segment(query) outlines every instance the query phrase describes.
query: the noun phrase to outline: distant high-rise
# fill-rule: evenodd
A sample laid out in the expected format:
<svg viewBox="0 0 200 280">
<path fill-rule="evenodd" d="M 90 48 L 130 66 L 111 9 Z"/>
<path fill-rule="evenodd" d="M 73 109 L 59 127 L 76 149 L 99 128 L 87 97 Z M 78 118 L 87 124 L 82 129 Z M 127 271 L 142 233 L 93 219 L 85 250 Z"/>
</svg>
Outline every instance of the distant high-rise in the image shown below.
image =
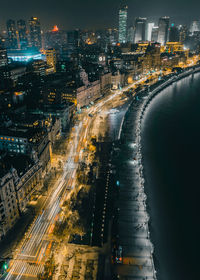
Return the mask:
<svg viewBox="0 0 200 280">
<path fill-rule="evenodd" d="M 188 30 L 187 26 L 184 25 L 182 26 L 183 25 L 179 26 L 179 41 L 182 43 L 184 43 L 186 40 L 188 34 Z"/>
<path fill-rule="evenodd" d="M 192 21 L 191 25 L 190 26 L 190 31 L 192 34 L 192 36 L 194 32 L 199 32 L 200 30 L 200 21 L 199 21 L 195 20 L 197 21 Z"/>
<path fill-rule="evenodd" d="M 23 20 L 18 20 L 17 22 L 17 26 L 19 37 L 20 48 L 22 49 L 26 49 L 28 46 L 28 40 L 27 33 L 26 22 Z"/>
<path fill-rule="evenodd" d="M 150 21 L 147 25 L 146 40 L 149 41 L 153 40 L 152 39 L 152 30 L 155 24 L 156 23 L 151 22 Z"/>
<path fill-rule="evenodd" d="M 67 44 L 69 49 L 72 50 L 76 50 L 80 45 L 80 31 L 78 30 L 73 30 L 68 32 L 67 33 Z"/>
<path fill-rule="evenodd" d="M 15 22 L 15 21 L 10 19 L 10 20 L 7 21 L 7 44 L 8 48 L 12 49 L 16 49 L 18 48 L 17 33 Z"/>
<path fill-rule="evenodd" d="M 6 49 L 0 47 L 0 67 L 5 66 L 8 64 L 7 56 L 7 52 Z"/>
<path fill-rule="evenodd" d="M 128 29 L 127 36 L 127 42 L 131 43 L 135 43 L 134 42 L 135 29 L 134 26 L 130 26 Z"/>
<path fill-rule="evenodd" d="M 136 18 L 135 23 L 135 41 L 134 39 L 135 43 L 136 43 L 140 41 L 145 41 L 145 37 L 146 25 L 146 18 L 142 18 L 138 17 L 140 18 Z"/>
<path fill-rule="evenodd" d="M 154 26 L 152 29 L 151 37 L 151 41 L 156 42 L 158 41 L 158 33 L 159 27 L 158 26 Z"/>
<path fill-rule="evenodd" d="M 165 45 L 167 41 L 168 37 L 169 21 L 170 18 L 168 17 L 162 17 L 159 19 L 158 28 L 159 26 L 158 33 L 158 41 L 161 45 Z"/>
<path fill-rule="evenodd" d="M 179 31 L 177 27 L 173 24 L 171 24 L 169 31 L 169 42 L 178 42 L 179 40 Z"/>
<path fill-rule="evenodd" d="M 126 6 L 121 7 L 119 10 L 119 34 L 118 39 L 119 43 L 126 43 L 127 41 L 127 22 L 128 10 L 128 6 L 124 5 Z"/>
<path fill-rule="evenodd" d="M 30 35 L 30 39 L 31 47 L 33 47 L 39 49 L 42 47 L 41 32 L 40 22 L 38 18 L 36 17 L 32 17 L 29 21 Z"/>
</svg>

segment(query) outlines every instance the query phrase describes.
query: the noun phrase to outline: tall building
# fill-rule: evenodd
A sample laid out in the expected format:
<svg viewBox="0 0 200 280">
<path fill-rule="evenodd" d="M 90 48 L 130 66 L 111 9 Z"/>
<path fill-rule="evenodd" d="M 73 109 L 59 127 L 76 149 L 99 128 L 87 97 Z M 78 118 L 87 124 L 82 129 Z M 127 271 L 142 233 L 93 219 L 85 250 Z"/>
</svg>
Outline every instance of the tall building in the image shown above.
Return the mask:
<svg viewBox="0 0 200 280">
<path fill-rule="evenodd" d="M 7 21 L 7 42 L 8 48 L 12 49 L 16 49 L 18 48 L 17 33 L 15 22 L 15 21 L 10 19 L 10 20 Z"/>
<path fill-rule="evenodd" d="M 159 26 L 158 35 L 158 41 L 161 45 L 165 45 L 168 39 L 169 22 L 170 18 L 168 17 L 163 17 L 159 18 L 158 28 Z"/>
<path fill-rule="evenodd" d="M 155 25 L 155 23 L 151 22 L 150 24 L 150 21 L 147 25 L 146 39 L 147 41 L 151 41 L 152 39 L 152 32 L 153 28 Z"/>
<path fill-rule="evenodd" d="M 172 23 L 169 30 L 169 42 L 178 42 L 179 40 L 179 31 L 177 27 Z"/>
<path fill-rule="evenodd" d="M 192 21 L 191 25 L 190 26 L 190 31 L 192 34 L 193 36 L 194 32 L 199 32 L 200 30 L 200 21 L 195 20 L 197 21 Z"/>
<path fill-rule="evenodd" d="M 151 37 L 151 41 L 156 42 L 158 41 L 158 33 L 159 27 L 158 26 L 154 26 L 152 29 Z"/>
<path fill-rule="evenodd" d="M 183 25 L 179 26 L 179 42 L 184 43 L 186 40 L 188 33 L 188 29 L 186 25 L 181 26 Z"/>
<path fill-rule="evenodd" d="M 146 18 L 144 18 L 138 17 L 140 18 L 136 18 L 135 23 L 135 43 L 138 43 L 140 41 L 145 41 L 145 37 L 146 25 Z"/>
<path fill-rule="evenodd" d="M 119 43 L 126 43 L 127 41 L 127 22 L 128 10 L 128 6 L 123 6 L 123 7 L 119 9 L 119 34 L 118 39 Z"/>
<path fill-rule="evenodd" d="M 72 50 L 76 50 L 80 45 L 80 31 L 78 30 L 73 30 L 68 32 L 67 33 L 67 42 L 68 48 Z"/>
<path fill-rule="evenodd" d="M 57 63 L 56 54 L 56 50 L 52 48 L 47 50 L 46 51 L 46 57 L 47 65 L 48 65 L 54 68 L 54 72 L 56 72 L 56 61 Z"/>
<path fill-rule="evenodd" d="M 0 47 L 0 67 L 5 66 L 8 64 L 7 56 L 7 52 L 6 49 Z"/>
<path fill-rule="evenodd" d="M 131 43 L 135 43 L 134 42 L 135 29 L 134 26 L 130 26 L 128 29 L 127 36 L 127 42 Z"/>
<path fill-rule="evenodd" d="M 36 17 L 32 17 L 29 21 L 30 35 L 30 39 L 31 47 L 33 47 L 39 49 L 42 47 L 42 43 L 41 32 L 40 22 L 38 18 Z"/>
<path fill-rule="evenodd" d="M 28 46 L 28 38 L 27 33 L 26 22 L 23 20 L 21 19 L 17 21 L 17 25 L 18 33 L 19 37 L 20 49 L 26 49 Z"/>
</svg>

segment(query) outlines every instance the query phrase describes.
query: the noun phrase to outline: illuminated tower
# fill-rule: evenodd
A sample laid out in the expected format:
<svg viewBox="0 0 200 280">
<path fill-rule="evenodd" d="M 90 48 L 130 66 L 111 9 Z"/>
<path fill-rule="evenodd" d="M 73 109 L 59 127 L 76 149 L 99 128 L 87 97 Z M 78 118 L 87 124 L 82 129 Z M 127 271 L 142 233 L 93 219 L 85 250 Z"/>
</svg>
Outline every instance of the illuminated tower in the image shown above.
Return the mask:
<svg viewBox="0 0 200 280">
<path fill-rule="evenodd" d="M 46 50 L 46 60 L 48 65 L 54 68 L 54 72 L 56 72 L 56 65 L 57 61 L 56 56 L 56 50 L 53 48 L 49 48 L 51 49 Z"/>
<path fill-rule="evenodd" d="M 167 41 L 168 37 L 169 23 L 169 19 L 171 18 L 167 17 L 162 17 L 159 19 L 158 28 L 159 26 L 158 33 L 158 42 L 162 44 L 160 45 L 165 45 Z"/>
<path fill-rule="evenodd" d="M 126 43 L 127 41 L 127 20 L 128 10 L 128 6 L 124 5 L 126 6 L 121 7 L 119 10 L 119 35 L 118 39 L 119 43 Z"/>
<path fill-rule="evenodd" d="M 138 17 L 140 18 L 136 18 L 135 23 L 135 43 L 136 43 L 140 41 L 145 41 L 145 37 L 146 23 L 146 18 L 142 18 Z"/>
<path fill-rule="evenodd" d="M 17 26 L 19 37 L 20 48 L 22 49 L 26 49 L 28 46 L 28 40 L 27 33 L 26 22 L 23 20 L 18 20 L 17 22 Z"/>
<path fill-rule="evenodd" d="M 13 49 L 17 49 L 18 47 L 17 36 L 17 32 L 16 28 L 15 21 L 10 19 L 10 20 L 7 21 L 7 36 L 8 48 Z"/>
<path fill-rule="evenodd" d="M 151 41 L 152 36 L 152 32 L 153 28 L 155 25 L 155 23 L 151 22 L 150 21 L 147 25 L 147 29 L 146 38 L 147 41 Z"/>
<path fill-rule="evenodd" d="M 30 36 L 30 42 L 32 47 L 39 49 L 42 47 L 41 32 L 40 22 L 38 18 L 37 17 L 33 17 L 29 20 Z"/>
</svg>

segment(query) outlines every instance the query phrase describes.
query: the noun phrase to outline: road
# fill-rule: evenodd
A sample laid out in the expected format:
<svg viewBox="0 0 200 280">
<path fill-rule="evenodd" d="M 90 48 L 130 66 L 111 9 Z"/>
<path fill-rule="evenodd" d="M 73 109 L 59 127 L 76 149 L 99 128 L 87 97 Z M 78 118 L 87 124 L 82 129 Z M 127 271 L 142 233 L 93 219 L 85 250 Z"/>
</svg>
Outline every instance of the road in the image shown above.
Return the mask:
<svg viewBox="0 0 200 280">
<path fill-rule="evenodd" d="M 88 141 L 94 133 L 94 117 L 90 116 L 96 116 L 102 109 L 106 110 L 107 105 L 117 104 L 120 100 L 119 96 L 125 91 L 133 87 L 135 83 L 115 92 L 101 100 L 88 109 L 83 110 L 82 114 L 79 116 L 79 120 L 71 132 L 69 139 L 72 139 L 68 145 L 69 149 L 67 152 L 67 160 L 64 165 L 63 173 L 49 194 L 43 206 L 43 209 L 31 225 L 29 230 L 25 235 L 18 248 L 15 252 L 14 256 L 10 263 L 8 273 L 1 279 L 8 280 L 17 279 L 15 280 L 37 279 L 37 275 L 43 271 L 45 262 L 50 255 L 51 254 L 53 242 L 49 238 L 49 233 L 51 233 L 60 210 L 61 199 L 65 198 L 69 191 L 65 188 L 68 186 L 75 187 L 75 176 L 78 166 L 78 162 L 83 160 L 84 156 L 83 148 L 86 147 Z"/>
</svg>

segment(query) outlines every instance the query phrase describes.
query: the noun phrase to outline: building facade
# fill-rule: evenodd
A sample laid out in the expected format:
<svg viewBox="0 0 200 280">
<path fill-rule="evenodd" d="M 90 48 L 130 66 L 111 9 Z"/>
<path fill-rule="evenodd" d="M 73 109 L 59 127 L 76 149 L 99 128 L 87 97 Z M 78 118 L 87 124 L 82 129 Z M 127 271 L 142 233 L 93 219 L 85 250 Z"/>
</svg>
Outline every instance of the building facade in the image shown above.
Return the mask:
<svg viewBox="0 0 200 280">
<path fill-rule="evenodd" d="M 157 41 L 162 45 L 165 45 L 168 39 L 169 23 L 170 18 L 168 17 L 161 17 L 160 19 L 159 17 L 158 30 L 158 37 Z"/>
<path fill-rule="evenodd" d="M 126 43 L 127 39 L 127 22 L 128 10 L 128 6 L 123 6 L 123 7 L 119 9 L 119 35 L 118 39 L 119 43 Z"/>
<path fill-rule="evenodd" d="M 41 31 L 40 22 L 38 18 L 36 17 L 31 17 L 30 21 L 29 19 L 30 36 L 30 43 L 31 47 L 38 49 L 38 50 L 41 49 L 42 45 Z"/>
<path fill-rule="evenodd" d="M 145 41 L 146 24 L 146 18 L 142 18 L 138 17 L 140 18 L 136 18 L 135 23 L 135 43 L 137 43 L 141 41 Z"/>
</svg>

